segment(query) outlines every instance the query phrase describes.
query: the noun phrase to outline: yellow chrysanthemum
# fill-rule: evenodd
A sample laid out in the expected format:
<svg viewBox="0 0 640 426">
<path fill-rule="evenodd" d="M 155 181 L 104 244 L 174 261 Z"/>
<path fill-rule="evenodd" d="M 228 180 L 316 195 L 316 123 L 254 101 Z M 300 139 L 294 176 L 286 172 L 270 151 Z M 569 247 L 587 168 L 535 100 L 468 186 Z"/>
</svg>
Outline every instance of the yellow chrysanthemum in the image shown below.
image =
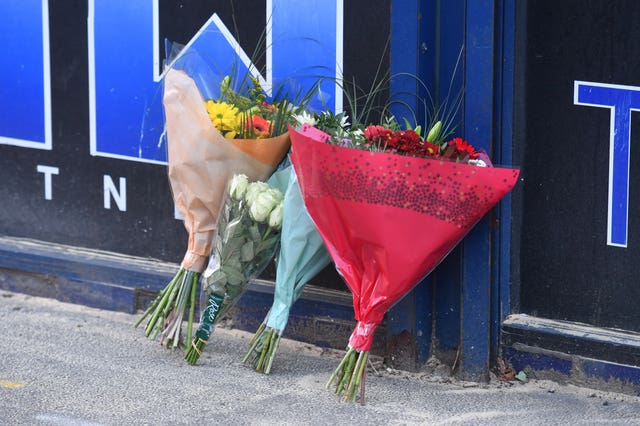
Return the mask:
<svg viewBox="0 0 640 426">
<path fill-rule="evenodd" d="M 237 134 L 238 129 L 241 123 L 241 115 L 239 110 L 235 106 L 222 102 L 217 102 L 209 99 L 205 104 L 206 109 L 211 120 L 215 127 L 227 138 L 234 138 Z"/>
</svg>

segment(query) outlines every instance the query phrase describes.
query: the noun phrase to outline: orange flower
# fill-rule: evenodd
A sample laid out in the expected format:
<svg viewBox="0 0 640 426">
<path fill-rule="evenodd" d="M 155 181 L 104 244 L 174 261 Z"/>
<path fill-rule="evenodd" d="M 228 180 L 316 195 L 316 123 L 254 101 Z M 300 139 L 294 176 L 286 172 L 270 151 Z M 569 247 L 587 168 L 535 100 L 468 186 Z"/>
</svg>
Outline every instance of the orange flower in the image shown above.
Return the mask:
<svg viewBox="0 0 640 426">
<path fill-rule="evenodd" d="M 271 124 L 266 120 L 263 117 L 255 115 L 247 118 L 246 126 L 250 133 L 254 134 L 256 138 L 266 138 L 271 136 Z"/>
</svg>

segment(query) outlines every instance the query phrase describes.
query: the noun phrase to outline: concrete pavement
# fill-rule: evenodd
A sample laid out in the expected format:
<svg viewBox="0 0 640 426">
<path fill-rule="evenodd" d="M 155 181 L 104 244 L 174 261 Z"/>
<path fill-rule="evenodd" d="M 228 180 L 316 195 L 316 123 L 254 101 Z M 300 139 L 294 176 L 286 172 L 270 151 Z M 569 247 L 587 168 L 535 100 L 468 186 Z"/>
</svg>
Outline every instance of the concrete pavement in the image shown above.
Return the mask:
<svg viewBox="0 0 640 426">
<path fill-rule="evenodd" d="M 597 424 L 640 425 L 640 398 L 543 381 L 475 383 L 459 382 L 438 370 L 412 373 L 384 369 L 381 365 L 367 376 L 366 405 L 344 403 L 325 388 L 326 381 L 343 353 L 283 339 L 270 376 L 258 374 L 240 363 L 251 334 L 233 329 L 217 329 L 197 367 L 187 365 L 179 352 L 171 351 L 144 337 L 142 328 L 132 328 L 138 316 L 94 309 L 0 290 L 0 425 L 209 425 L 316 425 L 335 424 L 374 425 L 589 425 Z"/>
</svg>

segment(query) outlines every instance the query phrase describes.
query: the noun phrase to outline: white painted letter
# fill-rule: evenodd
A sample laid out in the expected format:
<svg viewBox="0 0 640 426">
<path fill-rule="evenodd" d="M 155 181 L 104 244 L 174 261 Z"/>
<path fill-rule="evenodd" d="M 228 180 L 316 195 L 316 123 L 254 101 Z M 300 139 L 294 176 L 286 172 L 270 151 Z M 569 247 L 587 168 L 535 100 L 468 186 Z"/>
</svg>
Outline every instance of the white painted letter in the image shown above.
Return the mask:
<svg viewBox="0 0 640 426">
<path fill-rule="evenodd" d="M 44 192 L 46 200 L 52 200 L 52 175 L 59 175 L 59 168 L 50 166 L 41 165 L 37 165 L 37 171 L 44 174 Z"/>
<path fill-rule="evenodd" d="M 103 179 L 104 189 L 104 209 L 111 209 L 111 198 L 112 196 L 117 206 L 120 211 L 126 211 L 126 178 L 120 176 L 119 183 L 119 190 L 115 188 L 115 184 L 109 175 L 104 175 Z"/>
<path fill-rule="evenodd" d="M 631 137 L 631 111 L 640 111 L 640 87 L 581 81 L 574 81 L 574 104 L 610 109 L 609 169 L 608 219 L 607 238 L 607 245 L 627 248 L 628 231 L 629 189 L 631 155 L 630 151 Z"/>
</svg>

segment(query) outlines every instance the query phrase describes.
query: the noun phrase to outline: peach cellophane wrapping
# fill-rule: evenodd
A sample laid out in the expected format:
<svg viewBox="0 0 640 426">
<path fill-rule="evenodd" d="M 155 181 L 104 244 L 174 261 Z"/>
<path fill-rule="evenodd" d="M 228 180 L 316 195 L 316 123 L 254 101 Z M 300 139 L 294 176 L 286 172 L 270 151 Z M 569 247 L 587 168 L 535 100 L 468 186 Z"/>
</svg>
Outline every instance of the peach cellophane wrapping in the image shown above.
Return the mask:
<svg viewBox="0 0 640 426">
<path fill-rule="evenodd" d="M 165 112 L 168 151 L 169 179 L 175 203 L 184 218 L 184 224 L 189 236 L 187 251 L 181 264 L 185 269 L 200 272 L 205 268 L 215 235 L 218 216 L 225 196 L 228 182 L 236 174 L 246 174 L 250 180 L 266 180 L 289 150 L 290 144 L 288 133 L 269 139 L 226 139 L 212 124 L 204 106 L 204 101 L 194 81 L 183 71 L 171 70 L 165 75 L 163 101 Z"/>
</svg>

